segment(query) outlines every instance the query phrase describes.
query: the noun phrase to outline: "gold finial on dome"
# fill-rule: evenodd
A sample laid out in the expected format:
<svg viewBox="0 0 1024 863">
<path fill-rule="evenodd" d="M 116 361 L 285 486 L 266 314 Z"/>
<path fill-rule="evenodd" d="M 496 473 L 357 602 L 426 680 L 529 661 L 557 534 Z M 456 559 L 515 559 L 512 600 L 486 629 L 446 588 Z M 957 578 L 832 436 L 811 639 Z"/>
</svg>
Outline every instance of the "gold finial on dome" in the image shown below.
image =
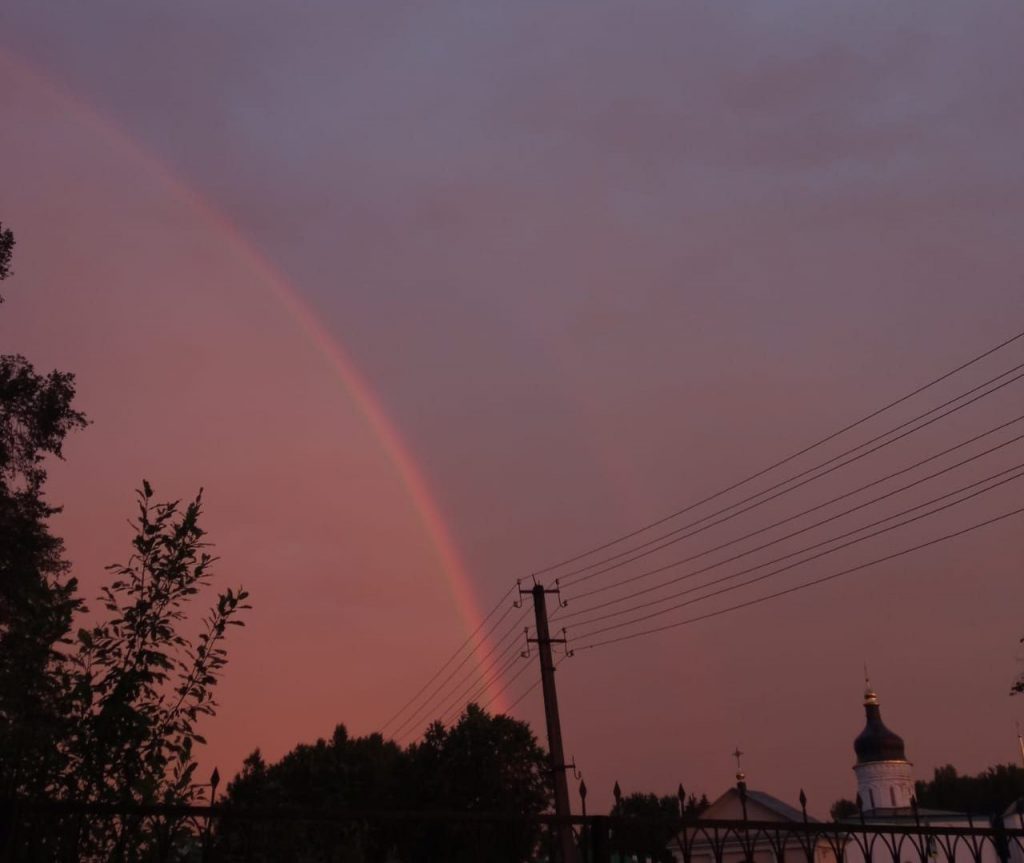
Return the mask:
<svg viewBox="0 0 1024 863">
<path fill-rule="evenodd" d="M 741 765 L 741 759 L 744 754 L 738 746 L 732 755 L 736 759 L 737 769 L 736 778 L 738 782 L 744 782 L 746 777 Z"/>
<path fill-rule="evenodd" d="M 865 681 L 864 705 L 878 705 L 879 703 L 878 695 L 871 686 L 866 662 L 864 667 Z"/>
</svg>

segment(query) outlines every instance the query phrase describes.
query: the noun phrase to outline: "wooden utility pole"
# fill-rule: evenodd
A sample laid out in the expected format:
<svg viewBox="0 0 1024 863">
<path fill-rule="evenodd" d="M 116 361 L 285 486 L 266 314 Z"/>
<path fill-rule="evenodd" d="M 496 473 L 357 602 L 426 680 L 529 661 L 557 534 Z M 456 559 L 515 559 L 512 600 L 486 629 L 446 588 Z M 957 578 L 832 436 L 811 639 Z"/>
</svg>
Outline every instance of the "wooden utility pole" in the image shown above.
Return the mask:
<svg viewBox="0 0 1024 863">
<path fill-rule="evenodd" d="M 577 852 L 570 818 L 571 814 L 566 771 L 567 766 L 564 755 L 551 648 L 552 643 L 565 643 L 565 638 L 555 639 L 550 638 L 546 605 L 546 589 L 540 584 L 535 584 L 530 591 L 520 590 L 521 595 L 528 592 L 532 595 L 535 613 L 537 638 L 529 640 L 537 643 L 540 662 L 541 678 L 544 701 L 549 753 L 555 795 L 555 813 L 561 820 L 557 826 L 562 863 L 577 863 Z"/>
</svg>

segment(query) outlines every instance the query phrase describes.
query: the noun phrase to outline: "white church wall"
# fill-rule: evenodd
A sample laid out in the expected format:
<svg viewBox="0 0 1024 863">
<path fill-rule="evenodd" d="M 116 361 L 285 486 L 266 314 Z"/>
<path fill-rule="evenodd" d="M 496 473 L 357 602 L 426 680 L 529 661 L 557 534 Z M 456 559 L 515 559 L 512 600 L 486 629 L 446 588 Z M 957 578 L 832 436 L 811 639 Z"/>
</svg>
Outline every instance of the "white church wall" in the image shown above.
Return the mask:
<svg viewBox="0 0 1024 863">
<path fill-rule="evenodd" d="M 874 761 L 855 765 L 858 791 L 865 810 L 886 809 L 902 809 L 909 808 L 914 794 L 914 787 L 911 763 L 904 761 Z"/>
<path fill-rule="evenodd" d="M 710 844 L 695 842 L 693 846 L 690 859 L 691 863 L 747 863 L 748 859 L 746 851 L 738 842 L 726 843 L 722 849 L 720 860 L 716 857 Z M 769 843 L 765 839 L 754 844 L 751 863 L 808 863 L 806 854 L 795 841 L 791 847 L 787 846 L 785 853 L 781 860 Z M 830 848 L 824 844 L 820 844 L 815 850 L 815 863 L 836 863 L 835 856 Z M 670 845 L 669 849 L 676 863 L 683 863 L 683 854 L 679 847 Z"/>
</svg>

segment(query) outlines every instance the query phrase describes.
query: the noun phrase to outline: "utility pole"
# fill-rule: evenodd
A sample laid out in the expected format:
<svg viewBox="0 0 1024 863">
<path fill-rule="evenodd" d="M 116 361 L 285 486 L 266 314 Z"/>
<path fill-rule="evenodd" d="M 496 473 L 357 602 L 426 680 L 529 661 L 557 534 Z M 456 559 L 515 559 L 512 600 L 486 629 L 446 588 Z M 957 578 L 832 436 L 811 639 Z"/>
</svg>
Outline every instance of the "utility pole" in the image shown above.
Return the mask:
<svg viewBox="0 0 1024 863">
<path fill-rule="evenodd" d="M 536 622 L 536 639 L 527 639 L 538 645 L 550 761 L 554 785 L 555 813 L 561 820 L 557 826 L 562 863 L 577 863 L 576 847 L 570 819 L 571 814 L 564 753 L 554 676 L 554 666 L 551 649 L 551 643 L 565 643 L 565 638 L 555 639 L 550 638 L 546 605 L 546 593 L 555 591 L 548 591 L 540 584 L 535 584 L 531 590 L 527 591 L 520 588 L 520 594 L 530 593 L 533 599 Z"/>
</svg>

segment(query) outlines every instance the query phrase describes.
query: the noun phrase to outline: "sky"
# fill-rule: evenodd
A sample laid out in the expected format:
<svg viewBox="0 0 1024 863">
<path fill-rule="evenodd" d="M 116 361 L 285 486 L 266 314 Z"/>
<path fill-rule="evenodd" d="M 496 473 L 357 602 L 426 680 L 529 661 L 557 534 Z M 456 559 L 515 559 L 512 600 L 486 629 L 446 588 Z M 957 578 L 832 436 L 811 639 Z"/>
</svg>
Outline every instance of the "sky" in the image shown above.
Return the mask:
<svg viewBox="0 0 1024 863">
<path fill-rule="evenodd" d="M 51 471 L 50 498 L 66 507 L 56 523 L 86 592 L 95 596 L 106 564 L 126 558 L 134 490 L 145 476 L 168 499 L 203 492 L 220 583 L 248 587 L 254 608 L 232 649 L 202 763 L 230 776 L 256 746 L 271 759 L 344 723 L 356 735 L 382 728 L 519 578 L 673 512 L 778 460 L 1024 329 L 1024 55 L 1024 9 L 1013 3 L 662 2 L 208 3 L 12 2 L 0 12 L 0 219 L 16 233 L 15 276 L 5 284 L 0 349 L 77 373 L 80 404 L 92 420 Z M 611 789 L 718 794 L 733 781 L 732 749 L 741 747 L 750 785 L 793 803 L 803 787 L 816 813 L 853 792 L 852 740 L 862 725 L 863 666 L 867 663 L 887 722 L 904 736 L 919 779 L 946 762 L 968 772 L 1013 759 L 1022 704 L 1006 694 L 1021 662 L 1021 517 L 811 589 L 655 635 L 577 653 L 557 670 L 564 737 L 598 809 Z M 923 432 L 748 517 L 780 517 L 1017 415 L 1023 386 L 1013 383 Z M 781 586 L 834 571 L 1010 510 L 1021 501 L 1020 482 L 780 578 Z M 1024 361 L 1021 341 L 837 442 L 829 456 Z M 1019 443 L 957 474 L 956 486 L 1024 460 Z M 544 737 L 540 692 L 534 689 L 511 709 Z M 488 695 L 503 710 L 538 676 L 532 669 Z M 771 591 L 772 581 L 719 604 Z M 732 539 L 739 521 L 709 536 Z"/>
</svg>

